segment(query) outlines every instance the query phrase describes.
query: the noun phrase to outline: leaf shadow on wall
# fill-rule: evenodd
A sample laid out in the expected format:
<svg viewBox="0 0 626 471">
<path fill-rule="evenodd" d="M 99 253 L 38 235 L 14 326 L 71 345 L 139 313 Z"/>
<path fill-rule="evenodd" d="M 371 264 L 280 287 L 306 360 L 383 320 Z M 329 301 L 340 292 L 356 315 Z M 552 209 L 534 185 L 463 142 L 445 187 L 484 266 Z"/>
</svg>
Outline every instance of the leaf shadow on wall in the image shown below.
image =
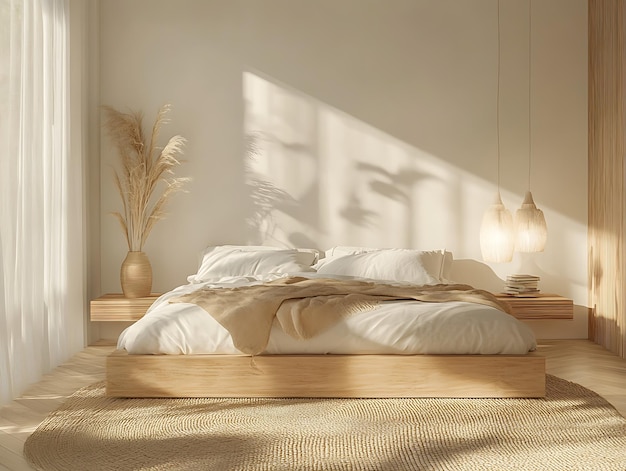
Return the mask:
<svg viewBox="0 0 626 471">
<path fill-rule="evenodd" d="M 378 194 L 391 200 L 402 204 L 406 207 L 407 231 L 406 238 L 407 246 L 410 246 L 411 242 L 414 238 L 413 233 L 416 223 L 415 219 L 417 219 L 414 202 L 411 196 L 412 189 L 422 181 L 434 177 L 431 175 L 407 166 L 402 167 L 395 172 L 391 172 L 380 166 L 361 162 L 357 164 L 357 169 L 372 176 L 369 182 L 369 187 L 373 193 Z"/>
<path fill-rule="evenodd" d="M 474 229 L 465 227 L 465 221 L 459 209 L 467 198 L 463 193 L 481 187 L 481 183 L 466 176 L 463 171 L 444 161 L 438 159 L 304 93 L 257 72 L 245 71 L 243 77 L 244 99 L 244 135 L 247 142 L 245 160 L 245 179 L 249 196 L 247 236 L 250 243 L 284 246 L 301 246 L 324 248 L 334 245 L 359 245 L 424 248 L 457 247 L 464 244 L 464 233 Z"/>
<path fill-rule="evenodd" d="M 277 213 L 287 215 L 296 220 L 302 219 L 299 215 L 303 206 L 310 197 L 306 195 L 297 200 L 290 193 L 266 178 L 263 174 L 255 171 L 254 166 L 255 161 L 262 153 L 259 142 L 263 139 L 262 134 L 257 132 L 246 133 L 246 158 L 244 166 L 245 180 L 249 193 L 250 208 L 246 222 L 249 233 L 249 242 L 254 243 L 283 245 L 301 247 L 315 247 L 315 242 L 304 234 L 296 231 L 289 233 L 286 240 L 279 240 L 276 234 L 281 233 L 281 221 L 276 217 Z"/>
</svg>

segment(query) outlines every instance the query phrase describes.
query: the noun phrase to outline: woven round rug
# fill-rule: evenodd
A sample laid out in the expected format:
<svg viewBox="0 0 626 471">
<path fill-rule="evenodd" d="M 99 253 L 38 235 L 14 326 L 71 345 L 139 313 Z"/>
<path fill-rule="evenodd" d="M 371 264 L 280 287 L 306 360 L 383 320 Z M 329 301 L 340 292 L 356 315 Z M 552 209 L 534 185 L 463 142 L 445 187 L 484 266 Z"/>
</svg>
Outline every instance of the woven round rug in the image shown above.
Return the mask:
<svg viewBox="0 0 626 471">
<path fill-rule="evenodd" d="M 582 386 L 548 375 L 546 399 L 179 399 L 125 399 L 105 397 L 103 382 L 78 390 L 57 410 L 49 415 L 25 443 L 24 454 L 34 468 L 40 470 L 219 470 L 526 470 L 626 470 L 626 420 L 603 398 Z"/>
</svg>

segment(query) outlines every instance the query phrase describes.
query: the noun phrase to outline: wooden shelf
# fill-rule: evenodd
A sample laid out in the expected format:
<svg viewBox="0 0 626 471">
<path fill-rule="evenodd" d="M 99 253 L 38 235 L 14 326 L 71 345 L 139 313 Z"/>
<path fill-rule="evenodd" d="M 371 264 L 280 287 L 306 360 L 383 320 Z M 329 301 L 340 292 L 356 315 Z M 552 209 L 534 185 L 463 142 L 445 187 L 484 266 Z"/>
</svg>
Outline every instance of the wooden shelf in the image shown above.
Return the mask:
<svg viewBox="0 0 626 471">
<path fill-rule="evenodd" d="M 147 310 L 161 294 L 154 293 L 147 297 L 137 298 L 127 298 L 122 294 L 113 293 L 115 294 L 106 294 L 95 299 L 90 302 L 90 317 L 91 321 L 135 321 L 143 317 Z"/>
<path fill-rule="evenodd" d="M 501 293 L 495 295 L 498 299 L 507 302 L 511 308 L 512 315 L 519 319 L 573 319 L 573 300 L 554 294 L 540 294 L 536 297 L 517 297 Z M 147 310 L 161 294 L 155 293 L 143 298 L 126 298 L 121 294 L 114 293 L 101 296 L 90 303 L 90 320 L 95 321 L 135 321 L 141 318 Z"/>
<path fill-rule="evenodd" d="M 517 297 L 510 295 L 500 293 L 495 296 L 500 300 L 507 302 L 511 308 L 512 314 L 519 319 L 573 319 L 573 300 L 554 294 L 540 294 L 536 297 Z"/>
</svg>

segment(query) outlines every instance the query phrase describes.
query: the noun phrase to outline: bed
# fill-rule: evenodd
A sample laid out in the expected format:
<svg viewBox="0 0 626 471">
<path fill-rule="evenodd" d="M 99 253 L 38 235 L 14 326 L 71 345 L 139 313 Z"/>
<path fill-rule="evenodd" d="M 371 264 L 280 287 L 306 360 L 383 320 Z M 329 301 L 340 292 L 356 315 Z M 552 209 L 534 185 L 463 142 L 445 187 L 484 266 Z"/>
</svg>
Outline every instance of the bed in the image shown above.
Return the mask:
<svg viewBox="0 0 626 471">
<path fill-rule="evenodd" d="M 313 250 L 260 247 L 220 246 L 210 247 L 202 254 L 198 270 L 185 284 L 161 296 L 141 319 L 125 330 L 119 338 L 117 350 L 106 359 L 106 387 L 108 396 L 121 397 L 539 397 L 545 396 L 545 359 L 534 352 L 537 345 L 531 329 L 505 312 L 507 307 L 483 292 L 448 281 L 451 255 L 444 251 L 333 247 L 321 261 Z M 343 306 L 344 291 L 331 292 L 340 295 L 307 297 L 299 294 L 277 302 L 282 311 L 265 321 L 247 321 L 246 310 L 261 318 L 264 292 L 273 300 L 276 289 L 319 289 L 320 284 L 333 290 L 358 289 L 350 292 L 351 305 Z M 337 299 L 348 314 L 335 315 L 340 309 L 320 308 L 319 299 Z M 383 287 L 385 297 L 363 300 L 363 288 L 379 296 Z M 251 309 L 248 302 L 238 302 L 243 292 L 253 301 Z M 329 315 L 332 320 L 318 327 L 322 314 Z M 307 308 L 294 307 L 303 300 Z"/>
</svg>

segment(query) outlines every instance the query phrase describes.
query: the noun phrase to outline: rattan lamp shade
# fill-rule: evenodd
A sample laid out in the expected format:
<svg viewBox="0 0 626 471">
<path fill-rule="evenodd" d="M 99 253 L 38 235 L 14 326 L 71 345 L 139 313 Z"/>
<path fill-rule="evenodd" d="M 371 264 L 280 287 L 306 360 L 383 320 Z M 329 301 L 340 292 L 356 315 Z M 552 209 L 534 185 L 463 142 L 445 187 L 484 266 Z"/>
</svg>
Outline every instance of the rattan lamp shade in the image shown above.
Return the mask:
<svg viewBox="0 0 626 471">
<path fill-rule="evenodd" d="M 503 204 L 500 193 L 500 116 L 500 0 L 497 0 L 497 17 L 498 21 L 497 30 L 497 43 L 498 47 L 497 62 L 496 122 L 497 150 L 497 160 L 498 190 L 494 202 L 485 212 L 483 216 L 480 232 L 480 242 L 482 257 L 485 262 L 508 262 L 512 260 L 515 244 L 513 219 L 511 213 Z"/>
<path fill-rule="evenodd" d="M 542 211 L 536 207 L 531 192 L 527 191 L 523 202 L 520 208 L 515 212 L 515 250 L 519 252 L 540 252 L 544 250 L 547 238 L 547 227 L 544 215 Z"/>
<path fill-rule="evenodd" d="M 528 23 L 529 27 L 528 42 L 528 101 L 529 99 L 528 114 L 529 154 L 528 159 L 528 189 L 522 204 L 515 214 L 515 250 L 518 252 L 540 252 L 544 250 L 547 238 L 547 226 L 543 212 L 536 206 L 530 189 L 532 150 L 531 101 L 531 93 L 532 75 L 531 70 L 532 62 L 531 58 L 532 54 L 532 0 L 529 0 L 528 7 Z"/>
<path fill-rule="evenodd" d="M 485 262 L 508 262 L 512 260 L 515 245 L 514 228 L 513 218 L 510 211 L 504 205 L 498 191 L 495 201 L 484 213 L 480 232 L 480 242 L 482 257 Z"/>
</svg>

